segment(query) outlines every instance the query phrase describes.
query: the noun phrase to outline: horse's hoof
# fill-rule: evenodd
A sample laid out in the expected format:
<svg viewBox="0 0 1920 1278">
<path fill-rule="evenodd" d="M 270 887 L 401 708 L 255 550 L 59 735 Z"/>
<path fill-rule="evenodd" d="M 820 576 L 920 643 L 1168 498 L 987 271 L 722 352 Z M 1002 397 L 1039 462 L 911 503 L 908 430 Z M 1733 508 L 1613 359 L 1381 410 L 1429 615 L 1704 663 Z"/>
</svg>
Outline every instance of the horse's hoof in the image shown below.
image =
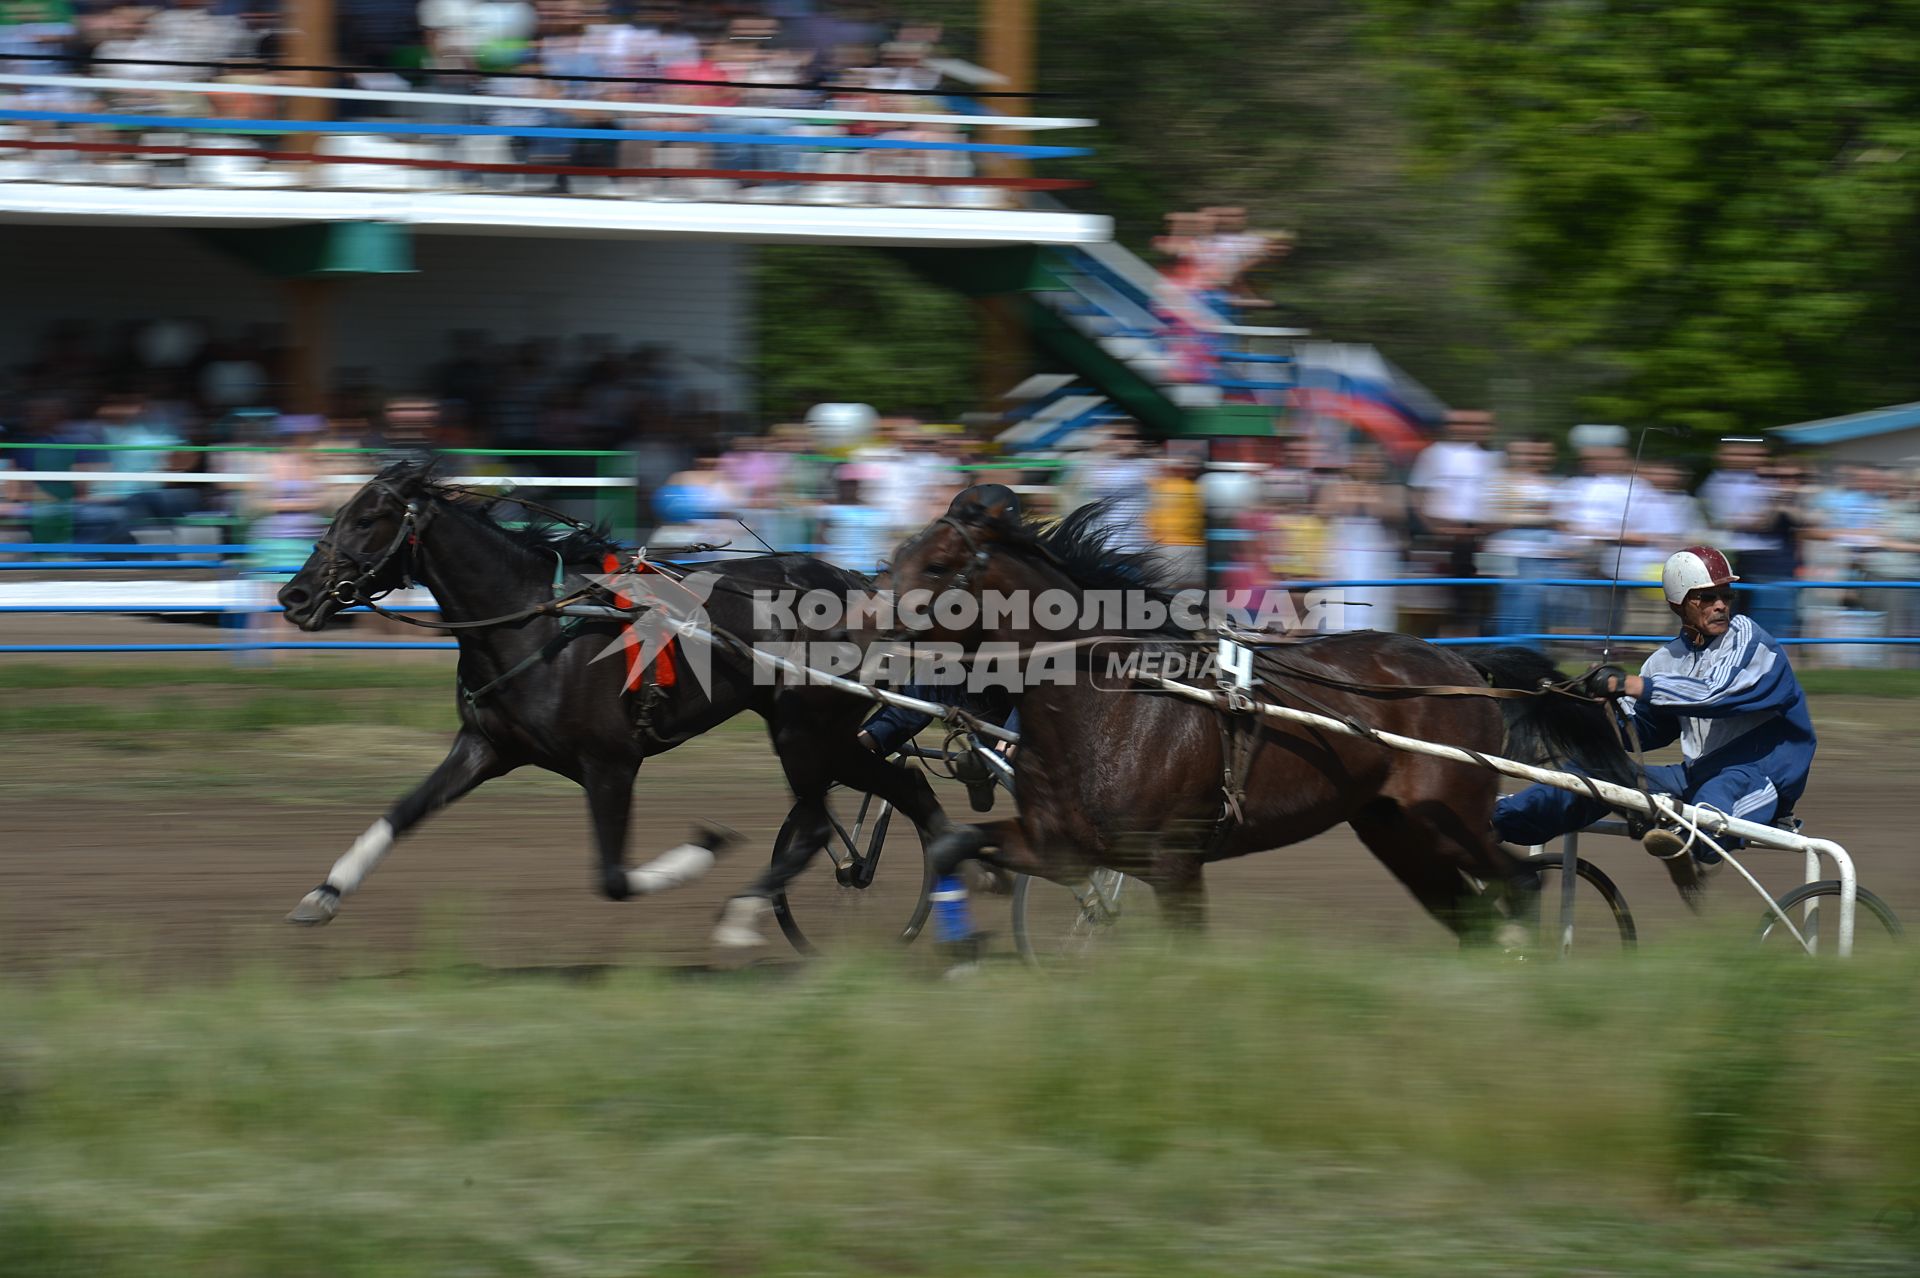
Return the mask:
<svg viewBox="0 0 1920 1278">
<path fill-rule="evenodd" d="M 1509 920 L 1496 927 L 1492 936 L 1492 942 L 1507 959 L 1522 963 L 1531 961 L 1538 951 L 1539 943 L 1535 932 L 1530 928 L 1516 921 Z"/>
<path fill-rule="evenodd" d="M 766 940 L 759 927 L 759 919 L 771 910 L 771 902 L 764 898 L 755 896 L 735 896 L 728 901 L 711 936 L 712 945 L 724 949 L 745 949 L 766 945 Z"/>
<path fill-rule="evenodd" d="M 729 826 L 715 822 L 704 822 L 696 826 L 689 840 L 690 844 L 707 849 L 717 858 L 740 841 L 742 836 Z"/>
<path fill-rule="evenodd" d="M 339 911 L 341 898 L 338 890 L 323 886 L 307 894 L 295 908 L 286 917 L 286 922 L 308 926 L 319 926 L 330 922 Z"/>
</svg>

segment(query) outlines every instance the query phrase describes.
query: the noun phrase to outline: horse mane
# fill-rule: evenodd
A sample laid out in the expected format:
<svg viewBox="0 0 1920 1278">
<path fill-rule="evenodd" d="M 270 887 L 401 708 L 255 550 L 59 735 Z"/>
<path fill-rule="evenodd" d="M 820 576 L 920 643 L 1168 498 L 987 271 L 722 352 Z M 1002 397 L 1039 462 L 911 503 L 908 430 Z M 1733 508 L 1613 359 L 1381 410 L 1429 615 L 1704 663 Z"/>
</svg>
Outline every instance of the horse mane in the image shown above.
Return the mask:
<svg viewBox="0 0 1920 1278">
<path fill-rule="evenodd" d="M 1000 535 L 999 545 L 1043 559 L 1065 573 L 1076 586 L 1087 589 L 1137 589 L 1151 591 L 1163 598 L 1171 598 L 1169 565 L 1151 551 L 1128 551 L 1116 546 L 1116 533 L 1105 524 L 1117 499 L 1109 498 L 1080 507 L 1060 518 L 1002 518 L 983 521 Z"/>
<path fill-rule="evenodd" d="M 446 483 L 439 475 L 442 458 L 430 456 L 400 459 L 383 468 L 376 477 L 404 491 L 417 491 L 439 499 L 446 507 L 494 531 L 516 545 L 544 556 L 557 554 L 566 564 L 589 563 L 597 568 L 606 555 L 624 551 L 604 522 L 575 524 L 519 505 L 511 495 L 492 495 Z M 522 510 L 527 518 L 511 524 L 502 521 L 501 508 Z"/>
<path fill-rule="evenodd" d="M 1109 524 L 1116 497 L 1087 504 L 1057 519 L 1001 518 L 985 522 L 999 533 L 999 546 L 1047 562 L 1066 575 L 1078 588 L 1103 591 L 1120 590 L 1140 591 L 1164 603 L 1171 603 L 1175 590 L 1172 580 L 1173 566 L 1155 552 L 1128 550 L 1116 545 L 1118 534 Z M 1170 622 L 1161 628 L 1166 634 L 1186 634 Z"/>
</svg>

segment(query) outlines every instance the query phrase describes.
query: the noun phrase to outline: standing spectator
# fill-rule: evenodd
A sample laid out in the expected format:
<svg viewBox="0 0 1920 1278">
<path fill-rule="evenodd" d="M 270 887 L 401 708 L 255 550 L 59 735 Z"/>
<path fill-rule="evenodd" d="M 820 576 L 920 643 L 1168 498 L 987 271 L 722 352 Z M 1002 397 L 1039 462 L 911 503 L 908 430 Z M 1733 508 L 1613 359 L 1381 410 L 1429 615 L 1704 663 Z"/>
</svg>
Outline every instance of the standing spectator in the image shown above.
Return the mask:
<svg viewBox="0 0 1920 1278">
<path fill-rule="evenodd" d="M 1542 634 L 1547 630 L 1546 589 L 1537 582 L 1561 575 L 1566 565 L 1566 540 L 1560 528 L 1564 483 L 1550 472 L 1554 454 L 1553 444 L 1536 436 L 1523 436 L 1510 441 L 1505 448 L 1505 463 L 1490 493 L 1489 517 L 1496 530 L 1485 544 L 1491 571 L 1505 579 L 1497 591 L 1496 633 L 1513 636 Z"/>
<path fill-rule="evenodd" d="M 1869 580 L 1890 582 L 1920 580 L 1920 471 L 1891 472 L 1882 476 L 1886 513 L 1882 521 L 1880 545 L 1866 555 Z M 1879 596 L 1874 607 L 1886 617 L 1886 635 L 1899 638 L 1920 638 L 1920 591 L 1894 588 L 1873 592 Z M 1905 669 L 1916 665 L 1914 647 L 1900 645 L 1893 650 L 1896 664 Z"/>
<path fill-rule="evenodd" d="M 1707 535 L 1706 523 L 1698 504 L 1684 491 L 1684 473 L 1676 464 L 1665 460 L 1644 461 L 1628 502 L 1627 527 L 1620 553 L 1621 594 L 1627 603 L 1636 633 L 1653 634 L 1662 628 L 1666 617 L 1664 597 L 1650 589 L 1660 579 L 1670 546 L 1700 544 Z"/>
<path fill-rule="evenodd" d="M 1737 512 L 1729 512 L 1730 527 L 1743 528 L 1749 544 L 1735 563 L 1746 591 L 1746 610 L 1763 630 L 1779 639 L 1798 635 L 1798 591 L 1784 584 L 1794 581 L 1800 569 L 1802 527 L 1808 498 L 1801 469 L 1790 461 L 1767 465 L 1758 474 L 1762 485 L 1754 497 L 1755 507 L 1743 520 Z"/>
<path fill-rule="evenodd" d="M 876 476 L 870 465 L 848 464 L 840 467 L 835 477 L 836 500 L 822 509 L 822 540 L 825 546 L 824 557 L 831 563 L 864 574 L 871 574 L 888 562 L 897 544 L 890 531 L 887 513 L 869 498 Z"/>
<path fill-rule="evenodd" d="M 1328 550 L 1325 570 L 1337 580 L 1391 581 L 1400 577 L 1407 510 L 1403 492 L 1387 481 L 1385 465 L 1378 449 L 1369 445 L 1356 449 L 1348 470 L 1325 483 L 1319 491 L 1318 512 L 1326 531 Z M 1342 587 L 1344 622 L 1339 629 L 1396 630 L 1398 621 L 1394 587 Z"/>
<path fill-rule="evenodd" d="M 1136 425 L 1123 421 L 1108 428 L 1104 442 L 1088 450 L 1088 459 L 1077 470 L 1075 478 L 1085 502 L 1109 502 L 1101 527 L 1110 534 L 1116 548 L 1135 552 L 1149 550 L 1152 544 L 1147 531 L 1147 519 L 1154 466 L 1147 456 L 1150 447 L 1140 439 Z"/>
<path fill-rule="evenodd" d="M 705 543 L 715 545 L 732 542 L 740 530 L 733 516 L 741 507 L 740 497 L 720 469 L 721 451 L 717 446 L 704 442 L 695 451 L 692 468 L 674 475 L 654 492 L 654 510 L 661 526 L 654 535 L 663 542 L 674 544 Z"/>
<path fill-rule="evenodd" d="M 1752 527 L 1769 505 L 1766 483 L 1758 473 L 1766 458 L 1765 447 L 1747 439 L 1735 437 L 1721 441 L 1716 456 L 1716 468 L 1701 487 L 1698 496 L 1718 540 L 1716 544 L 1737 554 L 1749 548 L 1752 538 Z"/>
<path fill-rule="evenodd" d="M 1269 307 L 1273 302 L 1255 294 L 1247 284 L 1247 276 L 1265 262 L 1283 257 L 1291 251 L 1293 240 L 1290 233 L 1267 234 L 1248 230 L 1246 209 L 1236 206 L 1223 206 L 1202 211 L 1212 218 L 1212 231 L 1201 251 L 1207 278 L 1204 282 L 1206 300 L 1218 311 L 1229 316 L 1235 308 Z"/>
<path fill-rule="evenodd" d="M 1563 525 L 1569 539 L 1569 550 L 1582 576 L 1612 580 L 1619 575 L 1620 542 L 1627 519 L 1630 461 L 1626 446 L 1627 433 L 1623 427 L 1607 425 L 1582 425 L 1575 428 L 1570 438 L 1579 453 L 1581 474 L 1566 484 Z M 1586 588 L 1581 593 L 1573 610 L 1585 616 L 1587 629 L 1593 633 L 1614 633 L 1618 617 L 1608 613 L 1609 598 L 1618 603 L 1615 590 Z"/>
<path fill-rule="evenodd" d="M 1834 483 L 1814 500 L 1814 512 L 1818 523 L 1817 538 L 1827 543 L 1827 558 L 1838 575 L 1856 580 L 1864 574 L 1867 555 L 1880 544 L 1880 527 L 1887 514 L 1880 473 L 1875 467 L 1842 463 Z"/>
<path fill-rule="evenodd" d="M 1206 571 L 1205 554 L 1206 526 L 1205 508 L 1199 483 L 1199 457 L 1182 451 L 1168 458 L 1151 482 L 1151 496 L 1148 517 L 1148 532 L 1169 567 L 1169 580 L 1177 590 L 1205 586 Z"/>
<path fill-rule="evenodd" d="M 1717 466 L 1698 494 L 1717 545 L 1729 550 L 1746 589 L 1740 601 L 1763 629 L 1778 638 L 1792 634 L 1793 593 L 1766 584 L 1771 581 L 1790 580 L 1797 566 L 1797 512 L 1784 508 L 1776 470 L 1767 467 L 1765 446 L 1742 438 L 1724 440 L 1717 451 Z"/>
<path fill-rule="evenodd" d="M 1487 501 L 1501 459 L 1483 446 L 1493 428 L 1492 413 L 1457 410 L 1447 413 L 1444 437 L 1421 452 L 1409 477 L 1424 533 L 1445 552 L 1445 575 L 1464 579 L 1480 576 L 1476 559 L 1489 527 Z M 1454 589 L 1450 611 L 1455 633 L 1476 634 L 1487 603 L 1475 587 L 1465 586 Z"/>
<path fill-rule="evenodd" d="M 860 468 L 852 477 L 861 483 L 865 501 L 882 513 L 891 538 L 898 539 L 916 531 L 944 509 L 952 493 L 940 491 L 946 480 L 946 466 L 933 450 L 921 424 L 912 418 L 890 418 L 880 421 L 878 441 L 859 448 L 853 456 Z"/>
</svg>

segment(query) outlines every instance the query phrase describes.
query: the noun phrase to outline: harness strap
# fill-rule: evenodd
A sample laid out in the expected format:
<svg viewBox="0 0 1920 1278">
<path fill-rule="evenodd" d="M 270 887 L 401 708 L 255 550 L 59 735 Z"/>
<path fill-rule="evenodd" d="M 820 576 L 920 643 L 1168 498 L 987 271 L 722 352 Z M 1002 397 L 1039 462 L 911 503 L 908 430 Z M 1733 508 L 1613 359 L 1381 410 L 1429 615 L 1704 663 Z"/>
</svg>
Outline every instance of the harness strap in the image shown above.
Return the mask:
<svg viewBox="0 0 1920 1278">
<path fill-rule="evenodd" d="M 574 619 L 568 618 L 564 620 L 560 631 L 496 678 L 474 690 L 461 689 L 463 699 L 471 707 L 477 707 L 481 700 L 496 689 L 526 671 L 554 657 L 569 644 L 578 632 L 577 627 L 564 624 Z"/>
<path fill-rule="evenodd" d="M 374 598 L 358 600 L 359 605 L 384 618 L 422 629 L 449 631 L 497 627 L 545 615 L 562 615 L 563 608 L 592 599 L 593 591 L 589 588 L 584 588 L 550 601 L 545 601 L 517 612 L 496 617 L 463 622 L 441 619 L 425 621 L 385 608 Z"/>
<path fill-rule="evenodd" d="M 1502 688 L 1485 685 L 1397 685 L 1345 680 L 1320 672 L 1294 666 L 1264 650 L 1261 655 L 1269 664 L 1288 677 L 1312 682 L 1337 690 L 1390 698 L 1433 697 L 1477 698 L 1501 700 L 1514 699 L 1531 699 L 1542 695 L 1555 694 L 1586 700 L 1596 699 L 1572 691 L 1571 686 L 1576 680 L 1543 684 L 1538 690 Z"/>
</svg>

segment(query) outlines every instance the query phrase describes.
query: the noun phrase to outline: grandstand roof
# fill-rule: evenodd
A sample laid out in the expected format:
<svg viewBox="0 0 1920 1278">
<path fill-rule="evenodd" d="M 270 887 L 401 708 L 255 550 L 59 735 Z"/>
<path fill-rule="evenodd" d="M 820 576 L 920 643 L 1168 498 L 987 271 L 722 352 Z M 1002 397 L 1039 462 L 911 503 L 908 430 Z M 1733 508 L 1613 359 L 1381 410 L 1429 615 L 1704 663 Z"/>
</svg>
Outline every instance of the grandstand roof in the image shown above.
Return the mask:
<svg viewBox="0 0 1920 1278">
<path fill-rule="evenodd" d="M 0 182 L 0 223 L 96 224 L 126 226 L 267 226 L 369 220 L 407 224 L 422 232 L 592 238 L 698 239 L 943 246 L 1102 243 L 1112 236 L 1108 217 L 1059 211 L 683 202 L 438 192 L 387 192 L 280 189 L 187 189 Z"/>
<path fill-rule="evenodd" d="M 1768 433 L 1788 443 L 1801 446 L 1826 446 L 1920 428 L 1920 402 L 1885 407 L 1852 414 L 1773 428 Z"/>
</svg>

